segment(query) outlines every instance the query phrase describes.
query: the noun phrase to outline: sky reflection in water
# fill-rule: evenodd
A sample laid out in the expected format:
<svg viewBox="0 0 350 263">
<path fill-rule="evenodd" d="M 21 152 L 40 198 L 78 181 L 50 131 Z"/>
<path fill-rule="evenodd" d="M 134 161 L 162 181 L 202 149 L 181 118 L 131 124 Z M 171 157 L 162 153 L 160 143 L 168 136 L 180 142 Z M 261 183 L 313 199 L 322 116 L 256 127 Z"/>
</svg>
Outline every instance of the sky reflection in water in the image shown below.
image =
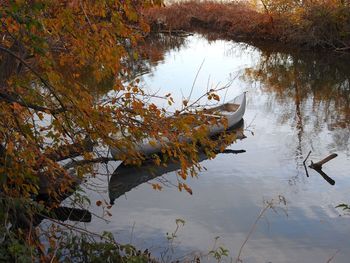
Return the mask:
<svg viewBox="0 0 350 263">
<path fill-rule="evenodd" d="M 350 99 L 348 65 L 335 65 L 309 54 L 293 55 L 268 51 L 227 41 L 209 41 L 197 36 L 187 38 L 185 45 L 178 50 L 167 51 L 164 60 L 141 79 L 145 86 L 155 91 L 161 88 L 160 93 L 172 93 L 176 102 L 188 95 L 199 67 L 204 59 L 191 99 L 201 96 L 206 90 L 209 76 L 209 85 L 224 84 L 234 78 L 233 84 L 225 96 L 230 99 L 244 91 L 248 91 L 247 111 L 244 118 L 247 138 L 231 145 L 229 149 L 245 149 L 246 153 L 236 155 L 222 154 L 213 160 L 206 160 L 201 163 L 208 169 L 200 173 L 198 179 L 189 179 L 188 184 L 192 187 L 193 196 L 180 192 L 174 187 L 166 187 L 160 192 L 154 191 L 148 183 L 142 184 L 119 198 L 111 210 L 113 216 L 108 224 L 96 218 L 88 226 L 91 230 L 100 231 L 105 230 L 113 232 L 119 242 L 131 242 L 141 248 L 150 248 L 153 253 L 159 256 L 166 246 L 166 233 L 174 230 L 176 217 L 186 220 L 185 226 L 179 230 L 177 247 L 174 258 L 193 251 L 209 252 L 216 236 L 220 236 L 219 244 L 229 249 L 231 255 L 234 259 L 266 200 L 278 200 L 280 194 L 286 198 L 287 205 L 276 205 L 276 212 L 269 210 L 264 218 L 259 221 L 255 230 L 245 247 L 242 256 L 243 262 L 325 262 L 338 251 L 334 262 L 350 262 L 350 217 L 339 216 L 340 211 L 334 208 L 338 203 L 350 202 L 348 191 L 350 187 L 349 167 Z M 310 177 L 306 178 L 302 162 L 309 150 L 313 151 L 309 159 L 316 161 L 335 151 L 339 156 L 324 166 L 324 171 L 337 182 L 332 187 L 314 171 L 310 171 Z M 163 177 L 175 183 L 175 175 L 173 171 Z M 91 192 L 92 199 L 100 199 L 101 195 Z M 108 194 L 105 190 L 102 197 L 109 201 Z M 94 207 L 94 211 L 99 214 L 102 209 Z"/>
</svg>

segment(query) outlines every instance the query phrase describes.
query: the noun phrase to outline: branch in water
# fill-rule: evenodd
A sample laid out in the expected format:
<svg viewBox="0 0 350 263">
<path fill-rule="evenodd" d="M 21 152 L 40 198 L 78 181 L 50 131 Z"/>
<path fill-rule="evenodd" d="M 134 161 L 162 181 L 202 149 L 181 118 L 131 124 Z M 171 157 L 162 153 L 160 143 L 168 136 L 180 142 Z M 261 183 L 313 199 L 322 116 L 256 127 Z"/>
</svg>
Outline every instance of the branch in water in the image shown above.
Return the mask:
<svg viewBox="0 0 350 263">
<path fill-rule="evenodd" d="M 337 157 L 337 154 L 334 153 L 330 155 L 320 161 L 315 163 L 311 162 L 310 166 L 309 167 L 316 170 L 317 169 L 322 169 L 322 165 L 333 159 Z"/>
<path fill-rule="evenodd" d="M 305 167 L 306 176 L 309 177 L 308 171 L 306 166 L 306 162 L 311 153 L 311 152 L 310 150 L 306 158 L 304 159 L 303 163 L 304 169 Z"/>
<path fill-rule="evenodd" d="M 334 153 L 330 155 L 318 162 L 314 163 L 311 160 L 311 164 L 308 166 L 312 169 L 313 169 L 321 175 L 329 184 L 334 185 L 335 185 L 335 181 L 331 178 L 325 173 L 322 170 L 322 165 L 333 159 L 337 157 L 337 154 Z"/>
</svg>

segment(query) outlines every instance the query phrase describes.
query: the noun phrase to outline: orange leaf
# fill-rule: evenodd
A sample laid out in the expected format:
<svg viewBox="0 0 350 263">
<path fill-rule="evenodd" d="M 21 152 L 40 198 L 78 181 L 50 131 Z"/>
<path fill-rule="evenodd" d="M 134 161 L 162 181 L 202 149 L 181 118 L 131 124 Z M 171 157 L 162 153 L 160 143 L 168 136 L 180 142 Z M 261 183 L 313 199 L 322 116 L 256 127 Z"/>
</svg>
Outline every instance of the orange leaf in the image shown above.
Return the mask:
<svg viewBox="0 0 350 263">
<path fill-rule="evenodd" d="M 21 111 L 23 108 L 21 105 L 15 102 L 13 104 L 13 109 L 16 111 Z"/>
<path fill-rule="evenodd" d="M 191 195 L 193 194 L 192 189 L 185 184 L 183 184 L 184 189 Z"/>
</svg>

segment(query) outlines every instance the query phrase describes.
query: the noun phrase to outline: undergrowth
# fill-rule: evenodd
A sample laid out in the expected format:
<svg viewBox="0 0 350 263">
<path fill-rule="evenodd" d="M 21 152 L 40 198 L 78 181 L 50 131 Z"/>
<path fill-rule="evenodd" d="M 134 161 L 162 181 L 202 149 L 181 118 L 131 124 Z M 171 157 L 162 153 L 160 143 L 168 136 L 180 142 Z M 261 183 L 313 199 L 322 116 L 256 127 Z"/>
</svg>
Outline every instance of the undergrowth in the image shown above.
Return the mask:
<svg viewBox="0 0 350 263">
<path fill-rule="evenodd" d="M 282 0 L 277 1 L 263 0 L 254 5 L 246 1 L 217 2 L 211 1 L 198 1 L 193 0 L 172 4 L 166 7 L 159 7 L 150 9 L 144 12 L 145 17 L 151 25 L 153 31 L 176 31 L 180 30 L 200 32 L 204 30 L 218 34 L 225 38 L 248 40 L 264 40 L 281 42 L 308 48 L 324 48 L 333 49 L 339 51 L 350 51 L 350 5 L 349 1 L 337 1 L 333 0 L 313 1 L 304 1 Z"/>
</svg>

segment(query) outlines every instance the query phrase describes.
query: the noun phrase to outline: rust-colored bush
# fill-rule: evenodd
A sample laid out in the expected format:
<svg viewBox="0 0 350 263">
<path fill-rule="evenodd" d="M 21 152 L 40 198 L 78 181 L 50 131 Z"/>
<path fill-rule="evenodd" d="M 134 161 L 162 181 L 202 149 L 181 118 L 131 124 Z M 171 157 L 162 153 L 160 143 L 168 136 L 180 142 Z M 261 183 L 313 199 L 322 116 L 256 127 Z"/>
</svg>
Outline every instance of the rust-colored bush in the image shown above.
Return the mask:
<svg viewBox="0 0 350 263">
<path fill-rule="evenodd" d="M 350 6 L 345 4 L 338 4 L 333 1 L 325 1 L 321 3 L 315 3 L 307 8 L 304 9 L 301 15 L 301 25 L 298 31 L 299 41 L 303 42 L 308 45 L 313 46 L 330 47 L 336 49 L 350 49 Z"/>
<path fill-rule="evenodd" d="M 172 31 L 176 30 L 199 31 L 205 30 L 225 38 L 252 40 L 271 40 L 289 43 L 300 46 L 330 48 L 341 50 L 350 50 L 350 4 L 346 1 L 326 0 L 297 2 L 290 0 L 271 1 L 267 0 L 261 2 L 268 3 L 259 10 L 254 8 L 245 1 L 220 2 L 208 1 L 199 1 L 191 0 L 186 2 L 175 3 L 166 7 L 150 9 L 144 12 L 146 19 L 150 23 L 152 30 L 159 31 L 167 30 Z"/>
<path fill-rule="evenodd" d="M 273 26 L 268 15 L 254 10 L 248 7 L 248 5 L 238 2 L 222 3 L 210 1 L 201 2 L 195 1 L 187 1 L 189 2 L 176 3 L 164 8 L 155 8 L 147 10 L 144 14 L 146 18 L 151 25 L 152 29 L 157 30 L 185 30 L 194 31 L 197 29 L 205 29 L 214 30 L 226 36 L 237 37 L 254 37 L 259 38 L 274 37 L 273 30 Z"/>
</svg>

